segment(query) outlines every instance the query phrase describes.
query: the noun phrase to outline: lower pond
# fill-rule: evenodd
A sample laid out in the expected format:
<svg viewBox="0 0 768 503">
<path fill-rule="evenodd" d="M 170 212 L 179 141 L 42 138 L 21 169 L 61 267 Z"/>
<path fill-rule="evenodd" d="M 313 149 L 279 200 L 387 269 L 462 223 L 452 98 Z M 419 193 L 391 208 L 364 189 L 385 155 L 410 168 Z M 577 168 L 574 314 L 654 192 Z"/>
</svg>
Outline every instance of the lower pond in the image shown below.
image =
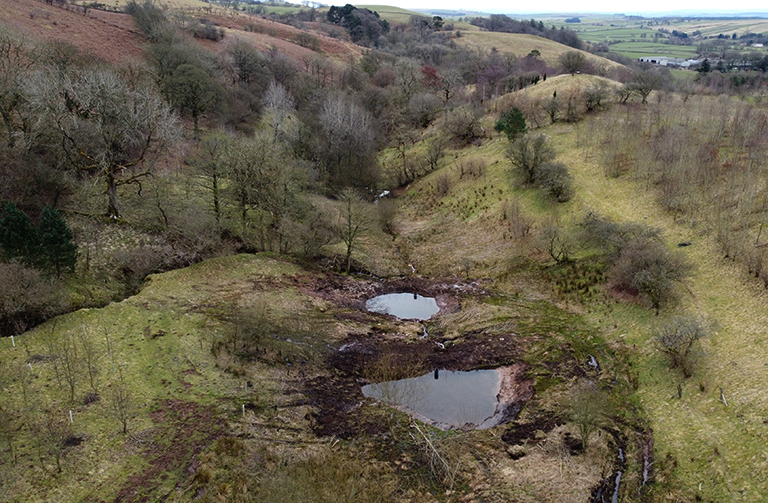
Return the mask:
<svg viewBox="0 0 768 503">
<path fill-rule="evenodd" d="M 503 369 L 492 370 L 458 371 L 443 371 L 437 370 L 421 376 L 407 379 L 366 385 L 362 389 L 363 395 L 393 405 L 423 421 L 445 430 L 459 428 L 491 428 L 506 419 L 506 405 L 500 401 L 502 383 L 505 379 Z"/>
<path fill-rule="evenodd" d="M 439 311 L 439 308 L 435 299 L 431 297 L 426 297 L 413 293 L 394 293 L 379 296 L 369 299 L 366 303 L 366 310 L 373 312 L 392 315 L 402 319 L 411 319 L 426 320 Z"/>
</svg>

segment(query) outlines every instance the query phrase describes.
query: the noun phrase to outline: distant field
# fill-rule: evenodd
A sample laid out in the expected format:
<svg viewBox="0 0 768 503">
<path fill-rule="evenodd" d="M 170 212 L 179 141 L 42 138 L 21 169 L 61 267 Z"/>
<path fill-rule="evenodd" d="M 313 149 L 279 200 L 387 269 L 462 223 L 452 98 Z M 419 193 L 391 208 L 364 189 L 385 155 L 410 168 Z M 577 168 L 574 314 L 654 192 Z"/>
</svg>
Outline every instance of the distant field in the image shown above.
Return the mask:
<svg viewBox="0 0 768 503">
<path fill-rule="evenodd" d="M 652 40 L 657 31 L 652 29 L 636 27 L 632 28 L 616 28 L 594 27 L 581 27 L 579 30 L 574 29 L 583 40 L 591 42 L 596 42 L 621 41 L 619 40 L 628 41 L 634 39 L 640 39 L 644 35 L 646 39 Z"/>
<path fill-rule="evenodd" d="M 618 53 L 631 58 L 635 58 L 653 56 L 662 56 L 680 58 L 693 58 L 697 56 L 696 46 L 679 46 L 649 42 L 620 42 L 610 46 L 611 51 Z"/>
<path fill-rule="evenodd" d="M 725 19 L 721 20 L 703 19 L 691 21 L 672 22 L 669 26 L 664 27 L 670 30 L 675 29 L 689 33 L 696 31 L 700 31 L 703 36 L 717 36 L 718 34 L 731 35 L 734 33 L 741 35 L 747 33 L 768 33 L 768 19 Z"/>
<path fill-rule="evenodd" d="M 676 82 L 693 81 L 699 74 L 695 71 L 690 70 L 674 69 L 669 69 L 671 75 L 672 75 Z"/>
<path fill-rule="evenodd" d="M 278 6 L 262 5 L 264 11 L 269 13 L 284 14 L 295 13 L 306 8 L 303 7 L 299 8 L 300 7 L 290 7 Z"/>
</svg>

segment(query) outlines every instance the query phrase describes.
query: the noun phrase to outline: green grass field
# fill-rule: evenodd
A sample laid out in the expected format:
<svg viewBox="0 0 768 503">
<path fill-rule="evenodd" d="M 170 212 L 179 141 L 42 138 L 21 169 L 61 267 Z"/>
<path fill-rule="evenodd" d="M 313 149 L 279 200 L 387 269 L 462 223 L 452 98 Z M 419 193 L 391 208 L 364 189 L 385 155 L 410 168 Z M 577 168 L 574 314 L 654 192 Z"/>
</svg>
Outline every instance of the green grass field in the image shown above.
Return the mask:
<svg viewBox="0 0 768 503">
<path fill-rule="evenodd" d="M 653 40 L 656 31 L 651 29 L 635 27 L 631 28 L 614 28 L 594 27 L 597 29 L 591 29 L 587 26 L 576 30 L 580 38 L 586 41 L 597 43 L 601 42 L 628 41 L 637 39 L 639 41 Z M 645 34 L 645 39 L 640 38 Z"/>
<path fill-rule="evenodd" d="M 693 58 L 697 56 L 696 48 L 692 46 L 680 46 L 647 42 L 620 42 L 610 46 L 610 51 L 635 59 L 641 57 L 658 56 L 662 56 L 678 58 Z"/>
<path fill-rule="evenodd" d="M 282 15 L 285 14 L 290 14 L 298 12 L 305 8 L 297 7 L 290 7 L 280 6 L 264 5 L 263 8 L 265 12 L 270 13 L 274 13 Z"/>
</svg>

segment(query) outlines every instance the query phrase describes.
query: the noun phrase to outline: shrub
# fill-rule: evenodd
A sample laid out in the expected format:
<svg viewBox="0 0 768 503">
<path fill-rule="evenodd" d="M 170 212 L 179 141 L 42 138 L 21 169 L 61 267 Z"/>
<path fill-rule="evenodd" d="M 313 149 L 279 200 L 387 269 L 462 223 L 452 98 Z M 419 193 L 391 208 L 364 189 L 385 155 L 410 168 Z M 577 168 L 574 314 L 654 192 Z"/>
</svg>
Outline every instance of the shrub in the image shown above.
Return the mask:
<svg viewBox="0 0 768 503">
<path fill-rule="evenodd" d="M 691 266 L 682 255 L 670 251 L 657 241 L 636 241 L 629 243 L 623 248 L 610 271 L 612 281 L 616 287 L 632 292 L 637 292 L 641 297 L 645 298 L 658 315 L 661 307 L 675 299 L 674 284 L 683 280 L 690 274 Z"/>
<path fill-rule="evenodd" d="M 56 292 L 54 284 L 43 277 L 38 271 L 25 267 L 18 263 L 0 263 L 0 318 L 0 332 L 6 333 L 21 333 L 31 326 L 41 322 L 51 315 L 58 314 L 64 310 L 56 301 Z"/>
<path fill-rule="evenodd" d="M 659 240 L 659 230 L 643 224 L 633 222 L 617 223 L 605 219 L 593 213 L 589 213 L 581 224 L 583 231 L 583 239 L 588 243 L 598 247 L 599 249 L 612 255 L 614 260 L 628 244 L 634 241 L 641 242 Z"/>
<path fill-rule="evenodd" d="M 451 181 L 449 173 L 441 173 L 435 180 L 435 193 L 439 196 L 443 196 L 447 194 L 450 190 L 451 186 Z"/>
<path fill-rule="evenodd" d="M 676 316 L 668 320 L 657 328 L 653 346 L 668 356 L 671 368 L 680 368 L 685 378 L 692 377 L 695 363 L 693 348 L 695 342 L 707 335 L 707 330 L 703 322 L 699 319 L 687 316 Z"/>
<path fill-rule="evenodd" d="M 192 33 L 195 38 L 200 38 L 214 41 L 218 41 L 224 38 L 225 34 L 224 29 L 220 27 L 216 24 L 206 19 L 200 19 L 200 22 L 192 28 Z"/>
<path fill-rule="evenodd" d="M 559 202 L 568 202 L 573 196 L 573 192 L 571 177 L 565 164 L 558 162 L 546 162 L 537 167 L 535 178 L 539 184 L 547 194 Z"/>
<path fill-rule="evenodd" d="M 586 67 L 587 61 L 586 56 L 582 53 L 578 51 L 569 51 L 559 55 L 558 62 L 564 71 L 573 75 L 582 71 Z"/>
<path fill-rule="evenodd" d="M 549 221 L 543 225 L 537 239 L 538 246 L 542 251 L 546 251 L 552 259 L 559 263 L 570 261 L 570 257 L 576 246 L 576 241 L 571 233 L 566 229 L 553 221 Z"/>
<path fill-rule="evenodd" d="M 688 316 L 676 316 L 666 321 L 656 329 L 656 334 L 653 340 L 653 345 L 660 351 L 669 357 L 669 365 L 673 368 L 678 368 L 683 372 L 683 376 L 692 377 L 695 363 L 693 348 L 694 343 L 707 335 L 707 329 L 702 320 Z"/>
<path fill-rule="evenodd" d="M 411 122 L 417 127 L 426 128 L 435 120 L 442 105 L 440 99 L 433 94 L 429 93 L 419 93 L 411 97 L 408 106 L 408 115 Z"/>
<path fill-rule="evenodd" d="M 524 184 L 531 184 L 536 182 L 537 169 L 544 163 L 551 161 L 555 158 L 555 153 L 549 142 L 548 138 L 542 134 L 531 134 L 529 133 L 519 138 L 508 146 L 506 151 L 506 155 L 516 170 L 519 177 Z"/>
<path fill-rule="evenodd" d="M 571 420 L 577 425 L 584 449 L 588 446 L 589 439 L 594 432 L 602 427 L 609 410 L 608 398 L 603 391 L 599 389 L 595 383 L 587 381 L 583 381 L 570 390 L 569 404 Z"/>
<path fill-rule="evenodd" d="M 450 112 L 446 118 L 445 125 L 445 131 L 449 137 L 459 145 L 467 145 L 482 136 L 482 128 L 480 124 L 479 114 L 469 106 L 463 105 Z"/>
<path fill-rule="evenodd" d="M 456 163 L 460 173 L 460 178 L 463 180 L 466 175 L 476 179 L 485 176 L 486 162 L 483 158 L 471 158 L 467 160 L 463 159 Z"/>
<path fill-rule="evenodd" d="M 320 44 L 319 39 L 315 36 L 305 32 L 300 32 L 296 34 L 295 39 L 296 43 L 301 46 L 309 49 L 316 52 L 320 50 Z"/>
</svg>

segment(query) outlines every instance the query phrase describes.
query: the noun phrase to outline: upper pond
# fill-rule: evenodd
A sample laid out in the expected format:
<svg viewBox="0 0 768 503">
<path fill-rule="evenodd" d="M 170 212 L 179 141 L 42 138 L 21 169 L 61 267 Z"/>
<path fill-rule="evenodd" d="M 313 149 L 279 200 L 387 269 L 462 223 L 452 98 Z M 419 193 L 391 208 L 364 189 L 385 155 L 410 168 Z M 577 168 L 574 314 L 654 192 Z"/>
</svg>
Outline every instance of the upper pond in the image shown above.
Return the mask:
<svg viewBox="0 0 768 503">
<path fill-rule="evenodd" d="M 413 378 L 367 385 L 361 389 L 365 396 L 398 406 L 415 417 L 443 429 L 461 428 L 465 426 L 482 429 L 494 426 L 500 422 L 504 413 L 504 407 L 498 402 L 502 376 L 499 369 L 462 372 L 458 371 L 437 371 Z"/>
<path fill-rule="evenodd" d="M 393 315 L 402 319 L 411 319 L 426 320 L 439 311 L 435 298 L 429 297 L 424 297 L 417 294 L 409 293 L 394 293 L 379 296 L 369 299 L 366 303 L 366 309 L 373 312 Z"/>
</svg>

